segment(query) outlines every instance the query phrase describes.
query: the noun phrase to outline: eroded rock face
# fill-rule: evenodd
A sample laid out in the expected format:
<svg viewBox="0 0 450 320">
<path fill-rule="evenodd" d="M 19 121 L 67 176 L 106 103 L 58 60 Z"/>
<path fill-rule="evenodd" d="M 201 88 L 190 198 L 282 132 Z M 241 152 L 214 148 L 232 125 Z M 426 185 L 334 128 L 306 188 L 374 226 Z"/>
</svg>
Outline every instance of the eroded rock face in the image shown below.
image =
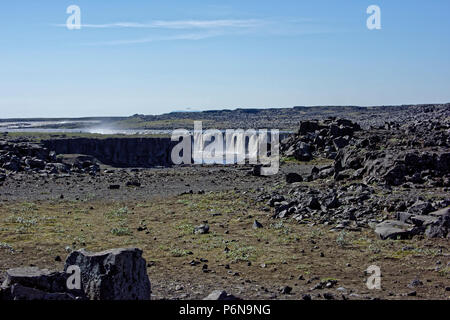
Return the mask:
<svg viewBox="0 0 450 320">
<path fill-rule="evenodd" d="M 141 167 L 168 166 L 172 165 L 171 158 L 170 159 L 172 147 L 178 142 L 172 142 L 170 138 L 115 138 L 99 139 L 77 138 L 75 139 L 64 139 L 46 140 L 42 142 L 47 149 L 56 151 L 57 154 L 78 154 L 89 155 L 94 157 L 104 164 L 120 167 Z"/>
<path fill-rule="evenodd" d="M 151 293 L 151 286 L 146 269 L 146 261 L 142 257 L 142 250 L 134 248 L 128 249 L 114 249 L 96 253 L 92 253 L 82 250 L 72 252 L 66 259 L 64 270 L 67 270 L 69 266 L 76 265 L 80 267 L 81 275 L 82 289 L 88 299 L 95 300 L 149 300 Z"/>
</svg>

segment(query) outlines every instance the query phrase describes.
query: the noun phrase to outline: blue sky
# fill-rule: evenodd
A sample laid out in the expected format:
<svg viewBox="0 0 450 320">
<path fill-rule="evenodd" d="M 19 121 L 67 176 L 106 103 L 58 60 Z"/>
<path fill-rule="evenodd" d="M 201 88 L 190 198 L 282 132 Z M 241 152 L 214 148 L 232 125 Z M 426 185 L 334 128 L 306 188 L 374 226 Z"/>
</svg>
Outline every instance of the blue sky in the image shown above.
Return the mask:
<svg viewBox="0 0 450 320">
<path fill-rule="evenodd" d="M 135 113 L 157 114 L 179 110 L 196 110 L 255 107 L 291 107 L 297 105 L 360 105 L 405 104 L 450 102 L 450 0 L 416 1 L 348 0 L 344 1 L 326 0 L 305 1 L 297 0 L 266 1 L 262 0 L 195 1 L 185 0 L 144 1 L 56 0 L 15 0 L 2 3 L 0 7 L 0 118 L 19 117 L 57 117 L 130 115 Z M 64 26 L 69 15 L 65 11 L 70 4 L 81 7 L 81 30 L 69 30 Z M 381 30 L 367 30 L 367 7 L 373 3 L 381 8 Z"/>
</svg>

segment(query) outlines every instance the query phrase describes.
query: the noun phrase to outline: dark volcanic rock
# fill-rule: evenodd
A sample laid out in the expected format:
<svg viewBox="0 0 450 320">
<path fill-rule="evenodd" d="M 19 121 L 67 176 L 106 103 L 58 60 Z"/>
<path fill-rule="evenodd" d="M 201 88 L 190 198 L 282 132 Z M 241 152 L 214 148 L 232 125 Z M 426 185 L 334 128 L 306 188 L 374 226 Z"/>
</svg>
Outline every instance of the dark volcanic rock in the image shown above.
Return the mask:
<svg viewBox="0 0 450 320">
<path fill-rule="evenodd" d="M 418 201 L 412 205 L 408 210 L 408 213 L 418 215 L 425 215 L 433 211 L 433 207 L 431 203 L 422 201 Z"/>
<path fill-rule="evenodd" d="M 412 234 L 413 226 L 408 224 L 403 223 L 399 221 L 392 220 L 388 220 L 381 223 L 376 226 L 375 233 L 382 239 L 397 239 L 399 238 L 404 239 L 409 238 Z"/>
<path fill-rule="evenodd" d="M 47 149 L 56 151 L 59 154 L 78 154 L 89 155 L 94 157 L 104 164 L 120 167 L 141 167 L 168 166 L 172 165 L 171 158 L 171 149 L 179 142 L 174 142 L 169 138 L 116 138 L 100 139 L 77 138 L 73 139 L 64 139 L 46 140 L 42 143 Z"/>
<path fill-rule="evenodd" d="M 443 215 L 439 217 L 438 216 L 438 220 L 430 224 L 427 228 L 425 232 L 426 236 L 430 238 L 444 238 L 448 236 L 449 235 L 450 225 L 450 214 L 446 214 L 448 215 Z"/>
<path fill-rule="evenodd" d="M 69 275 L 63 272 L 51 272 L 45 269 L 40 269 L 36 267 L 24 267 L 22 268 L 10 269 L 6 271 L 6 278 L 2 286 L 3 295 L 0 299 L 9 300 L 69 300 L 82 299 L 84 296 L 82 292 L 78 290 L 69 290 L 66 285 Z"/>
<path fill-rule="evenodd" d="M 15 284 L 20 284 L 26 287 L 34 288 L 48 292 L 63 292 L 67 291 L 66 284 L 68 276 L 65 272 L 52 272 L 48 270 L 44 269 L 40 269 L 36 267 L 24 267 L 20 268 L 10 269 L 6 271 L 6 278 L 2 286 L 5 287 L 9 287 Z"/>
<path fill-rule="evenodd" d="M 135 248 L 129 249 L 114 249 L 96 253 L 90 253 L 84 250 L 74 251 L 66 259 L 64 270 L 67 270 L 69 266 L 73 265 L 80 266 L 81 274 L 82 289 L 88 299 L 95 300 L 150 300 L 151 286 L 147 275 L 146 262 L 142 257 L 142 250 Z"/>
<path fill-rule="evenodd" d="M 205 234 L 209 233 L 209 229 L 210 229 L 208 224 L 203 224 L 199 226 L 196 226 L 194 229 L 194 233 L 197 234 Z"/>
<path fill-rule="evenodd" d="M 303 180 L 302 176 L 296 173 L 291 173 L 293 172 L 286 174 L 286 182 L 289 183 L 302 182 Z"/>
<path fill-rule="evenodd" d="M 254 228 L 252 229 L 258 229 L 263 228 L 263 226 L 259 221 L 255 220 L 252 227 Z"/>
<path fill-rule="evenodd" d="M 357 124 L 345 119 L 336 119 L 331 118 L 321 121 L 316 120 L 310 121 L 302 121 L 299 126 L 297 133 L 283 140 L 281 144 L 281 150 L 284 155 L 288 157 L 294 156 L 298 161 L 310 161 L 315 156 L 321 155 L 330 158 L 334 158 L 336 151 L 345 147 L 350 144 L 352 137 L 356 131 L 361 130 L 361 127 Z"/>
<path fill-rule="evenodd" d="M 11 300 L 75 300 L 78 298 L 68 293 L 62 292 L 57 292 L 53 293 L 51 292 L 47 292 L 37 289 L 23 286 L 20 284 L 15 284 L 11 287 L 9 296 Z"/>
</svg>

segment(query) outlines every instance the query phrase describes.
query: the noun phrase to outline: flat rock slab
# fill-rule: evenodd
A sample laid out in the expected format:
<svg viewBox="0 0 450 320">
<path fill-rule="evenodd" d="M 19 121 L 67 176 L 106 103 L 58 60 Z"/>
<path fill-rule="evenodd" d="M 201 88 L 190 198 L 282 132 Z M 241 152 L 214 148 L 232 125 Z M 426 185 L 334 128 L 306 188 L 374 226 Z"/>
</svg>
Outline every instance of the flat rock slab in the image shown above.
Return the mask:
<svg viewBox="0 0 450 320">
<path fill-rule="evenodd" d="M 415 215 L 410 218 L 413 224 L 419 226 L 427 226 L 433 224 L 437 222 L 439 218 L 434 216 L 420 215 Z"/>
<path fill-rule="evenodd" d="M 91 253 L 85 250 L 73 251 L 66 259 L 64 270 L 66 271 L 70 266 L 74 265 L 79 267 L 81 272 L 81 281 L 82 289 L 87 298 L 93 300 L 149 300 L 151 293 L 151 285 L 147 274 L 146 261 L 142 257 L 142 250 L 136 248 L 120 249 L 113 249 L 97 253 Z"/>
<path fill-rule="evenodd" d="M 395 239 L 402 238 L 400 239 L 408 238 L 412 233 L 414 226 L 409 224 L 404 223 L 400 221 L 394 220 L 388 220 L 376 225 L 375 232 L 382 240 L 389 239 Z"/>
<path fill-rule="evenodd" d="M 450 207 L 446 207 L 448 208 L 440 209 L 440 210 L 429 213 L 430 216 L 438 217 L 445 216 L 450 216 Z"/>
<path fill-rule="evenodd" d="M 46 269 L 40 269 L 36 267 L 23 267 L 17 268 L 10 269 L 6 271 L 6 278 L 3 283 L 2 287 L 10 287 L 15 284 L 19 284 L 25 287 L 34 288 L 48 292 L 63 292 L 67 291 L 66 285 L 66 281 L 68 277 L 67 273 L 61 272 L 52 272 Z"/>
</svg>

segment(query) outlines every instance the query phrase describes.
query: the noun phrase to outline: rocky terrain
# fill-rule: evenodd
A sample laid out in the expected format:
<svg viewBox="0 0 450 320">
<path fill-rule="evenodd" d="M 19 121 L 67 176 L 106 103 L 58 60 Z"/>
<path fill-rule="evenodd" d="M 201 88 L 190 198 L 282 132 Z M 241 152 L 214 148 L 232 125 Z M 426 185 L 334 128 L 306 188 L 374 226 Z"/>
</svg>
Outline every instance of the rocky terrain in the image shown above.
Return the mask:
<svg viewBox="0 0 450 320">
<path fill-rule="evenodd" d="M 309 182 L 320 181 L 320 188 L 303 184 L 290 188 L 288 195 L 280 194 L 263 196 L 271 207 L 275 207 L 274 218 L 284 218 L 290 216 L 300 222 L 316 221 L 333 225 L 340 229 L 348 227 L 357 228 L 377 223 L 384 213 L 396 219 L 377 224 L 375 231 L 382 239 L 390 238 L 409 237 L 424 233 L 429 237 L 447 237 L 450 220 L 449 211 L 450 199 L 448 195 L 450 188 L 450 132 L 449 109 L 429 109 L 425 108 L 408 122 L 402 123 L 390 122 L 381 127 L 364 130 L 357 124 L 348 120 L 332 118 L 321 121 L 302 121 L 297 133 L 282 142 L 282 152 L 288 157 L 292 157 L 299 161 L 309 161 L 316 157 L 333 160 L 332 164 L 313 168 L 310 175 L 304 177 L 293 174 L 286 176 L 289 183 L 305 181 Z"/>
<path fill-rule="evenodd" d="M 166 146 L 147 140 L 147 149 L 158 161 L 142 160 L 142 154 L 125 151 L 142 140 L 113 138 L 99 143 L 92 139 L 38 140 L 5 134 L 0 142 L 0 271 L 7 272 L 5 278 L 6 295 L 30 291 L 20 281 L 13 291 L 10 268 L 48 268 L 62 270 L 62 255 L 87 248 L 92 252 L 130 246 L 143 248 L 152 287 L 152 299 L 202 299 L 215 290 L 211 297 L 228 297 L 224 290 L 243 299 L 405 299 L 445 299 L 449 297 L 450 161 L 450 104 L 406 107 L 345 108 L 338 112 L 333 108 L 297 108 L 281 111 L 277 121 L 268 122 L 271 111 L 238 111 L 240 118 L 232 127 L 273 127 L 280 123 L 295 132 L 281 142 L 281 166 L 278 175 L 263 177 L 250 165 L 212 166 L 205 165 L 173 166 L 166 161 Z M 365 285 L 366 267 L 379 264 L 383 271 L 383 290 L 370 292 Z M 31 286 L 38 297 L 47 298 L 49 293 L 71 298 L 77 297 L 69 292 L 48 292 L 37 286 Z M 188 114 L 192 118 L 209 116 L 213 119 L 222 113 Z"/>
</svg>

